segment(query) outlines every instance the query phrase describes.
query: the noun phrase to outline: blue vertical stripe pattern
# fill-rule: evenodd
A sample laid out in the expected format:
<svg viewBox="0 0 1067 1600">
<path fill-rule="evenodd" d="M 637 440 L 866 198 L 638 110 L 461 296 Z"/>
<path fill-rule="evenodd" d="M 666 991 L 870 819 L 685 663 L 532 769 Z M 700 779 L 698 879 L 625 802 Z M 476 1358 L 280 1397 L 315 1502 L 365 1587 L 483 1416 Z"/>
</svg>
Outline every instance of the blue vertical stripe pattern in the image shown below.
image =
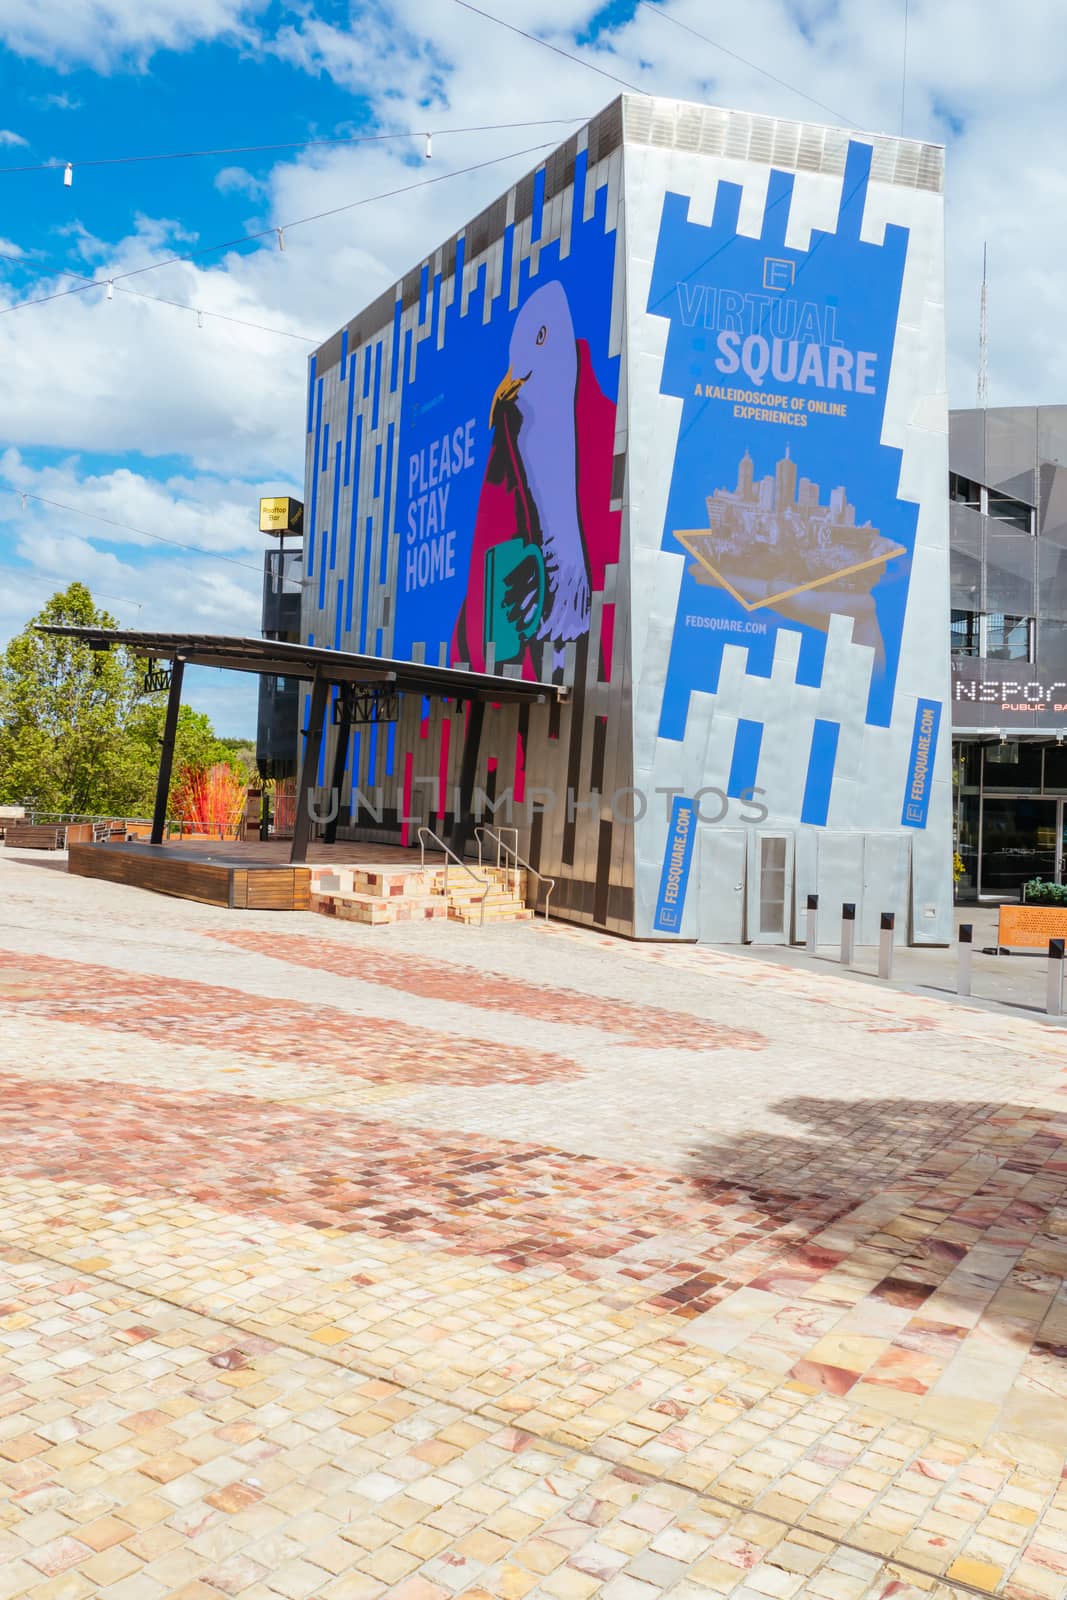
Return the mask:
<svg viewBox="0 0 1067 1600">
<path fill-rule="evenodd" d="M 383 585 L 386 581 L 388 559 L 390 544 L 391 512 L 391 492 L 392 488 L 395 424 L 390 422 L 387 428 L 387 436 L 385 460 L 385 476 L 382 506 L 379 580 Z"/>
<path fill-rule="evenodd" d="M 382 445 L 379 442 L 375 447 L 373 482 L 373 497 L 378 498 L 381 492 Z"/>
<path fill-rule="evenodd" d="M 358 488 L 362 449 L 362 438 L 363 418 L 360 414 L 356 419 L 355 460 L 355 486 L 353 490 L 349 536 L 345 621 L 345 631 L 350 632 L 353 625 L 353 611 L 355 580 L 355 566 L 358 549 L 357 521 L 358 513 Z"/>
<path fill-rule="evenodd" d="M 583 150 L 576 153 L 574 169 L 571 228 L 573 238 L 575 229 L 582 225 L 584 218 L 585 192 L 588 160 L 588 150 Z"/>
<path fill-rule="evenodd" d="M 536 243 L 540 241 L 542 233 L 546 170 L 542 167 L 535 173 L 531 221 L 531 243 Z"/>
<path fill-rule="evenodd" d="M 425 263 L 421 268 L 420 275 L 420 286 L 418 320 L 420 327 L 425 321 L 428 295 L 429 275 L 429 264 Z"/>
<path fill-rule="evenodd" d="M 360 784 L 360 756 L 361 736 L 358 730 L 352 734 L 350 757 L 351 766 L 350 807 L 350 820 L 355 821 L 358 809 L 357 794 Z"/>
<path fill-rule="evenodd" d="M 316 389 L 317 357 L 312 354 L 309 364 L 308 387 L 307 431 L 308 435 L 312 432 L 314 417 L 314 408 Z"/>
<path fill-rule="evenodd" d="M 398 385 L 399 371 L 399 360 L 402 305 L 402 300 L 398 298 L 394 307 L 392 338 L 390 361 L 390 393 L 395 393 Z"/>
<path fill-rule="evenodd" d="M 310 578 L 314 575 L 317 506 L 319 472 L 318 468 L 323 398 L 323 381 L 320 377 L 315 384 L 315 404 L 314 443 L 312 455 L 311 488 L 311 499 L 308 521 L 308 548 L 306 576 Z"/>
<path fill-rule="evenodd" d="M 319 752 L 318 770 L 316 782 L 321 789 L 324 785 L 327 750 L 327 740 L 325 736 L 325 730 L 330 726 L 333 716 L 333 705 L 336 700 L 338 691 L 336 686 L 332 685 L 325 709 L 323 735 Z"/>
<path fill-rule="evenodd" d="M 328 421 L 322 425 L 321 459 L 319 470 L 324 472 L 327 468 L 328 462 L 329 438 L 330 426 Z"/>
<path fill-rule="evenodd" d="M 411 364 L 412 330 L 408 329 L 404 335 L 403 361 L 401 366 L 400 381 L 401 393 L 408 379 Z"/>
<path fill-rule="evenodd" d="M 514 246 L 514 224 L 508 224 L 505 228 L 503 244 L 503 250 L 501 276 L 501 290 L 505 307 L 510 304 L 510 291 L 513 266 Z"/>
<path fill-rule="evenodd" d="M 336 565 L 337 537 L 337 530 L 340 492 L 341 488 L 341 468 L 342 442 L 338 440 L 335 446 L 335 455 L 331 515 L 329 557 L 329 567 L 332 572 Z"/>
<path fill-rule="evenodd" d="M 360 640 L 359 649 L 361 653 L 365 652 L 368 624 L 369 594 L 371 563 L 371 547 L 373 524 L 373 518 L 369 515 L 365 520 L 364 551 L 362 585 L 362 597 L 360 619 Z"/>
<path fill-rule="evenodd" d="M 337 599 L 333 649 L 340 650 L 341 646 L 343 605 L 345 592 L 345 578 L 339 578 L 337 586 Z"/>
<path fill-rule="evenodd" d="M 745 791 L 755 788 L 764 724 L 746 719 L 738 719 L 726 794 L 732 798 L 739 798 Z"/>
<path fill-rule="evenodd" d="M 355 394 L 355 375 L 357 364 L 357 352 L 353 352 L 349 367 L 349 378 L 347 391 L 345 437 L 344 476 L 344 487 L 349 486 L 351 479 L 352 448 L 353 417 Z"/>
<path fill-rule="evenodd" d="M 364 351 L 364 366 L 362 396 L 365 400 L 369 395 L 370 391 L 371 373 L 371 355 L 370 348 L 368 345 Z"/>
<path fill-rule="evenodd" d="M 461 237 L 457 240 L 454 274 L 454 296 L 450 306 L 447 306 L 444 312 L 445 332 L 445 340 L 447 341 L 449 324 L 454 320 L 459 317 L 462 304 L 462 295 L 465 260 L 465 237 Z"/>
<path fill-rule="evenodd" d="M 347 371 L 348 343 L 349 338 L 348 329 L 344 328 L 341 334 L 340 364 L 339 371 L 339 381 L 343 383 L 346 379 Z"/>
<path fill-rule="evenodd" d="M 800 822 L 823 827 L 827 821 L 840 729 L 840 723 L 816 719 L 814 723 Z"/>
<path fill-rule="evenodd" d="M 387 727 L 385 772 L 386 777 L 392 776 L 394 772 L 395 752 L 395 741 L 396 727 L 395 723 L 389 723 Z"/>
<path fill-rule="evenodd" d="M 377 430 L 379 423 L 381 392 L 381 372 L 383 343 L 380 339 L 375 346 L 375 354 L 373 384 L 372 419 L 372 429 Z"/>
<path fill-rule="evenodd" d="M 368 768 L 367 777 L 368 785 L 372 787 L 377 783 L 378 728 L 378 723 L 370 723 L 368 735 Z"/>
</svg>

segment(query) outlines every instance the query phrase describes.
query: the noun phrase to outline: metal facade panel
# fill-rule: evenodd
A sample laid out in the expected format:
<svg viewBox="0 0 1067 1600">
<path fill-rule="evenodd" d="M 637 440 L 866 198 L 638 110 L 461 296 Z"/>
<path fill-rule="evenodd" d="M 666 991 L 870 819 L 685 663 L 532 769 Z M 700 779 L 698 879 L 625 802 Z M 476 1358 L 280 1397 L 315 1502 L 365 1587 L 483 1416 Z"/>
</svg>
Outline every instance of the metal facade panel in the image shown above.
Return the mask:
<svg viewBox="0 0 1067 1600">
<path fill-rule="evenodd" d="M 539 867 L 559 880 L 553 904 L 564 915 L 632 931 L 632 852 L 622 814 L 632 778 L 629 702 L 628 599 L 620 556 L 623 504 L 611 496 L 615 460 L 627 437 L 619 418 L 624 330 L 625 261 L 617 233 L 622 190 L 621 109 L 617 104 L 593 121 L 594 161 L 584 129 L 324 345 L 312 368 L 308 425 L 306 575 L 302 629 L 317 642 L 423 662 L 567 683 L 572 697 L 562 708 L 505 706 L 487 711 L 475 781 L 487 821 L 519 826 L 522 852 L 536 845 Z M 409 787 L 408 816 L 440 829 L 453 821 L 454 793 L 433 802 L 429 787 L 444 774 L 448 791 L 457 788 L 465 723 L 457 710 L 408 696 L 393 734 L 391 788 Z M 382 786 L 367 729 L 353 737 L 344 800 L 350 811 L 353 787 Z M 414 837 L 393 794 L 378 824 L 364 806 L 345 826 L 371 838 Z M 337 735 L 330 736 L 321 772 L 331 774 Z M 594 761 L 604 794 L 589 793 Z"/>
<path fill-rule="evenodd" d="M 698 906 L 700 942 L 735 944 L 742 942 L 746 935 L 745 906 L 746 902 L 747 834 L 743 830 L 701 826 L 698 843 L 699 855 L 698 865 L 699 896 L 693 896 Z"/>
<path fill-rule="evenodd" d="M 862 944 L 875 945 L 879 940 L 881 913 L 888 912 L 894 913 L 894 942 L 900 944 L 909 942 L 911 839 L 901 833 L 883 835 L 869 834 L 864 837 L 862 908 L 857 925 L 857 941 Z"/>
<path fill-rule="evenodd" d="M 636 782 L 693 796 L 700 787 L 726 790 L 759 729 L 755 801 L 767 812 L 759 826 L 786 835 L 791 858 L 812 882 L 812 839 L 844 838 L 831 893 L 863 900 L 863 836 L 892 835 L 897 854 L 872 846 L 870 895 L 900 898 L 898 858 L 920 830 L 933 841 L 916 859 L 928 933 L 950 937 L 952 904 L 948 652 L 930 652 L 929 639 L 942 636 L 949 599 L 941 151 L 906 141 L 809 128 L 741 114 L 624 97 L 627 263 L 628 477 Z M 670 817 L 659 803 L 635 830 L 637 935 L 670 936 L 655 924 L 665 853 L 677 848 Z M 701 903 L 712 825 L 703 825 L 689 890 Z M 740 794 L 727 794 L 723 829 L 745 824 Z"/>
<path fill-rule="evenodd" d="M 624 96 L 330 341 L 310 370 L 304 635 L 344 648 L 507 673 L 555 675 L 574 686 L 568 705 L 489 714 L 478 780 L 499 795 L 517 780 L 520 847 L 556 878 L 559 914 L 644 936 L 671 936 L 660 913 L 665 852 L 673 851 L 693 882 L 673 936 L 700 936 L 717 835 L 758 825 L 789 835 L 790 855 L 810 877 L 811 840 L 903 831 L 904 791 L 916 790 L 911 827 L 933 843 L 916 854 L 920 896 L 947 937 L 951 906 L 948 735 L 932 740 L 929 705 L 947 703 L 947 667 L 926 646 L 948 603 L 940 148 L 675 102 Z M 746 452 L 759 511 L 802 506 L 768 570 L 758 550 L 754 578 L 728 534 L 715 567 L 716 528 L 743 526 L 770 547 L 768 529 L 729 510 L 748 495 Z M 442 713 L 405 702 L 394 738 L 394 768 L 417 782 L 440 772 Z M 569 403 L 532 402 L 550 369 Z M 448 782 L 459 760 L 461 719 L 451 712 Z M 678 791 L 702 807 L 691 827 L 673 806 Z M 517 764 L 520 717 L 525 716 L 525 790 Z M 772 352 L 769 335 L 798 348 L 791 376 L 788 351 Z M 722 392 L 693 397 L 697 378 Z M 845 546 L 859 559 L 826 565 Z M 352 755 L 367 769 L 368 739 Z"/>
</svg>

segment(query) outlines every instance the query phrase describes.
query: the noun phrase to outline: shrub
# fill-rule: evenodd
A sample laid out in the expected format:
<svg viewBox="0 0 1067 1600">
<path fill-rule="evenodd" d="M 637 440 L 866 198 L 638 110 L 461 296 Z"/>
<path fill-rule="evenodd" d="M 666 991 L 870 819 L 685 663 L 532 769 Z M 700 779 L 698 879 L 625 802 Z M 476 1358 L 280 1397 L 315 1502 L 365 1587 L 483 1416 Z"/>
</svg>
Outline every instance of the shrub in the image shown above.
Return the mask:
<svg viewBox="0 0 1067 1600">
<path fill-rule="evenodd" d="M 1025 882 L 1023 897 L 1026 904 L 1054 906 L 1067 905 L 1067 884 L 1057 884 L 1036 878 Z"/>
</svg>

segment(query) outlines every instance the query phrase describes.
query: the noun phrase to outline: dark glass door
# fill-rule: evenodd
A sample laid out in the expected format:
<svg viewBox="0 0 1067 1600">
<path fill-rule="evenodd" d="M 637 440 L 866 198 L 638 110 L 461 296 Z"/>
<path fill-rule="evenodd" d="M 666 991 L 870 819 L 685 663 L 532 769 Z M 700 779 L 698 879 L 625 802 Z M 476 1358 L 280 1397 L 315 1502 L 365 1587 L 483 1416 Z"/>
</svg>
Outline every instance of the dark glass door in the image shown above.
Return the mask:
<svg viewBox="0 0 1067 1600">
<path fill-rule="evenodd" d="M 985 896 L 1021 897 L 1022 887 L 1032 877 L 1055 881 L 1060 866 L 1061 838 L 1058 800 L 1024 796 L 992 797 L 987 794 L 983 800 L 980 892 Z"/>
</svg>

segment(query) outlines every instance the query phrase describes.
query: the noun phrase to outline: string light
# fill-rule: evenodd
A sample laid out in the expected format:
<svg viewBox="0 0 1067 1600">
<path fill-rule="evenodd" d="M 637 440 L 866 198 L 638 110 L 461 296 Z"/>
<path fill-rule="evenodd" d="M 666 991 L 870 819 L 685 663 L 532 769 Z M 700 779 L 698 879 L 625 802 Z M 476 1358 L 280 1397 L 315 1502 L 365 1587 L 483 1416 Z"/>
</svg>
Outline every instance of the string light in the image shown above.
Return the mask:
<svg viewBox="0 0 1067 1600">
<path fill-rule="evenodd" d="M 201 314 L 215 320 L 219 320 L 261 332 L 314 345 L 324 342 L 322 336 L 303 335 L 290 330 L 277 328 L 217 311 L 202 310 Z M 119 284 L 118 293 L 149 301 L 194 314 L 197 308 L 190 305 Z M 101 280 L 63 269 L 57 269 L 57 276 L 78 279 L 80 292 L 98 286 Z M 0 250 L 0 259 L 19 263 L 22 258 Z M 109 290 L 107 298 L 111 299 L 115 287 L 113 278 L 107 281 Z"/>
<path fill-rule="evenodd" d="M 109 301 L 113 301 L 114 289 L 113 279 L 109 279 L 107 282 L 106 299 Z"/>
<path fill-rule="evenodd" d="M 256 573 L 257 577 L 262 578 L 262 568 L 251 563 L 208 549 L 189 545 L 79 507 L 52 500 L 29 491 L 19 491 L 24 509 L 27 499 L 45 506 L 102 523 L 114 528 L 134 533 L 143 538 L 193 553 L 198 556 L 214 559 L 238 566 Z"/>
<path fill-rule="evenodd" d="M 428 131 L 425 136 L 425 149 L 424 153 L 427 160 L 431 159 L 432 155 L 432 134 Z"/>
<path fill-rule="evenodd" d="M 365 143 L 407 140 L 415 136 L 410 130 L 405 131 L 302 140 L 259 145 L 79 160 L 78 167 L 94 167 L 194 159 L 221 156 L 262 153 L 327 146 L 346 146 Z M 437 129 L 438 134 L 458 135 L 550 126 L 565 126 L 590 120 L 590 113 L 574 116 L 499 124 Z M 11 174 L 50 171 L 63 164 L 52 159 L 45 162 L 15 166 L 0 167 L 0 174 Z M 65 164 L 67 173 L 72 172 L 72 162 Z M 70 187 L 70 179 L 65 175 L 64 182 Z"/>
<path fill-rule="evenodd" d="M 72 186 L 73 174 L 73 168 L 72 163 L 67 162 L 65 166 L 63 177 L 63 182 L 64 186 L 69 188 Z"/>
<path fill-rule="evenodd" d="M 283 228 L 279 226 L 276 231 L 277 233 L 277 242 L 279 251 L 284 252 L 286 248 L 284 232 Z"/>
<path fill-rule="evenodd" d="M 326 219 L 375 202 L 490 168 L 505 162 L 553 148 L 549 142 L 494 157 L 478 163 L 355 200 L 282 225 L 286 230 Z M 196 261 L 202 257 L 246 243 L 253 243 L 266 237 L 276 237 L 279 224 L 253 232 L 249 232 L 181 255 L 172 256 L 113 276 L 117 286 L 122 280 L 152 272 L 170 265 Z M 57 299 L 83 292 L 90 287 L 104 284 L 105 279 L 87 279 L 76 287 L 17 302 L 0 310 L 1 317 L 27 306 L 47 303 Z"/>
</svg>

